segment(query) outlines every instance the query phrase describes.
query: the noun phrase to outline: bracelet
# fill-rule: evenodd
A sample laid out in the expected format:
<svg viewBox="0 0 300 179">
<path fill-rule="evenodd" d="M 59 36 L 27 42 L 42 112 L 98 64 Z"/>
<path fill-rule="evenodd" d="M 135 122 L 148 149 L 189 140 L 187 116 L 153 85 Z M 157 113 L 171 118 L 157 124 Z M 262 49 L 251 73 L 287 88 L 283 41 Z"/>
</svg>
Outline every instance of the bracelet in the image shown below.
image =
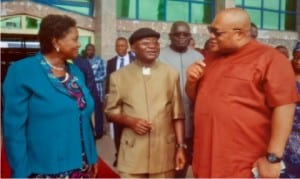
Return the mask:
<svg viewBox="0 0 300 179">
<path fill-rule="evenodd" d="M 176 148 L 178 149 L 183 148 L 183 149 L 187 149 L 187 145 L 185 144 L 176 144 Z"/>
</svg>

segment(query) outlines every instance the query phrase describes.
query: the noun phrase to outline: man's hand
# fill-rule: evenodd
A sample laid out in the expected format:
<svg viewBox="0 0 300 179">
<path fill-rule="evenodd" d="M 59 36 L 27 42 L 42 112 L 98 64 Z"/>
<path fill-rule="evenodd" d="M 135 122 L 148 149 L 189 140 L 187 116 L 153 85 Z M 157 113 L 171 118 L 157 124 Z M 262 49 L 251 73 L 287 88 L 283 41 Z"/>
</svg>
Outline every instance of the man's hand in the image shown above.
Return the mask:
<svg viewBox="0 0 300 179">
<path fill-rule="evenodd" d="M 176 149 L 175 161 L 176 163 L 175 162 L 176 167 L 175 170 L 182 170 L 184 167 L 186 163 L 186 160 L 185 149 L 181 148 L 180 149 Z"/>
<path fill-rule="evenodd" d="M 146 120 L 142 119 L 132 118 L 131 124 L 130 126 L 133 131 L 137 134 L 139 135 L 143 135 L 151 131 L 152 129 L 152 123 Z"/>
<path fill-rule="evenodd" d="M 281 165 L 280 162 L 276 163 L 272 163 L 268 162 L 265 156 L 260 158 L 259 158 L 254 165 L 255 168 L 255 165 L 258 169 L 259 177 L 262 178 L 279 178 L 281 169 Z"/>
<path fill-rule="evenodd" d="M 198 61 L 196 61 L 188 67 L 187 72 L 186 70 L 187 81 L 192 82 L 192 83 L 196 82 L 202 77 L 204 72 L 204 67 L 207 65 L 202 61 L 196 60 Z"/>
<path fill-rule="evenodd" d="M 186 70 L 186 74 L 187 80 L 185 86 L 185 90 L 187 95 L 191 101 L 195 101 L 195 100 L 197 93 L 197 88 L 199 80 L 203 75 L 204 73 L 204 67 L 207 65 L 203 62 L 198 60 L 196 61 L 188 67 L 187 72 Z"/>
<path fill-rule="evenodd" d="M 134 117 L 122 114 L 108 114 L 107 117 L 108 118 L 113 122 L 115 122 L 130 128 L 137 134 L 139 135 L 143 135 L 153 130 L 153 127 L 151 122 L 144 119 Z"/>
</svg>

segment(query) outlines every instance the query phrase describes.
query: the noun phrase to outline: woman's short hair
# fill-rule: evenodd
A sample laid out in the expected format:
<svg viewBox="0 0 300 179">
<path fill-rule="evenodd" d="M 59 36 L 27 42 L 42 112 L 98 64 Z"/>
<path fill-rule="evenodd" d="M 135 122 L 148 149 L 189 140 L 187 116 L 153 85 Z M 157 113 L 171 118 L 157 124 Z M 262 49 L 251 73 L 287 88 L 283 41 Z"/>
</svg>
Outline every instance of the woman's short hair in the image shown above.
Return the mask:
<svg viewBox="0 0 300 179">
<path fill-rule="evenodd" d="M 76 21 L 72 18 L 68 16 L 64 15 L 56 15 L 50 14 L 43 18 L 41 22 L 40 27 L 38 34 L 38 38 L 40 43 L 40 48 L 42 53 L 47 53 L 51 52 L 54 48 L 52 41 L 54 38 L 59 39 L 64 38 L 65 36 L 68 32 L 71 27 L 76 27 Z"/>
</svg>

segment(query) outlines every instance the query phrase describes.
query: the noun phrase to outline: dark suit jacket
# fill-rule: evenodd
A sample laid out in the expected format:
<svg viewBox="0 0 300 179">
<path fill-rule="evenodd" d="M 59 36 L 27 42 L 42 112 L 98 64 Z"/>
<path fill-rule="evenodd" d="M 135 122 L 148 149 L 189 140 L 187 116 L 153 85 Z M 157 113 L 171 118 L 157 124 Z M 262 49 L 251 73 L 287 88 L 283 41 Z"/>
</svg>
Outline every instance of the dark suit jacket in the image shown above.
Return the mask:
<svg viewBox="0 0 300 179">
<path fill-rule="evenodd" d="M 85 82 L 92 95 L 94 99 L 96 99 L 101 98 L 98 95 L 97 89 L 94 76 L 93 71 L 90 64 L 88 60 L 80 57 L 79 57 L 73 61 L 75 65 L 79 67 L 79 68 L 83 73 L 85 78 Z"/>
<path fill-rule="evenodd" d="M 110 74 L 114 72 L 115 71 L 116 71 L 117 66 L 117 62 L 118 56 L 114 56 L 114 57 L 108 60 L 107 63 L 107 75 L 106 86 L 105 93 L 107 94 L 109 91 L 109 82 Z M 130 63 L 134 61 L 133 60 L 135 59 L 135 57 L 132 53 L 128 52 L 130 61 Z"/>
</svg>

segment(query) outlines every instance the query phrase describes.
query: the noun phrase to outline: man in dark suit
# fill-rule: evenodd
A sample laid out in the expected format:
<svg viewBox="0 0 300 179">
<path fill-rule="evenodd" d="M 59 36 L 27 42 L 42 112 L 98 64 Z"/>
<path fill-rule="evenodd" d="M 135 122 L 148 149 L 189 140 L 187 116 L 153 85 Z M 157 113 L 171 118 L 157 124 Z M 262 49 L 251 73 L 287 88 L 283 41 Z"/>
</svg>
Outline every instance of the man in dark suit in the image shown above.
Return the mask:
<svg viewBox="0 0 300 179">
<path fill-rule="evenodd" d="M 126 38 L 124 37 L 118 37 L 115 42 L 115 50 L 117 54 L 117 55 L 107 61 L 107 72 L 106 91 L 105 89 L 106 95 L 109 91 L 109 78 L 111 73 L 131 63 L 135 58 L 134 54 L 130 52 L 126 51 L 128 50 L 128 42 Z M 116 158 L 113 165 L 116 166 L 117 162 L 117 158 L 120 144 L 120 141 L 122 130 L 123 127 L 118 124 L 114 123 L 113 126 L 114 140 L 116 151 Z"/>
<path fill-rule="evenodd" d="M 95 105 L 94 116 L 95 118 L 93 124 L 94 131 L 94 135 L 96 139 L 100 139 L 102 137 L 103 133 L 102 127 L 103 125 L 101 124 L 103 120 L 103 114 L 101 110 L 98 109 L 102 109 L 102 103 L 99 96 L 96 84 L 95 79 L 93 72 L 93 70 L 89 62 L 86 58 L 84 54 L 81 56 L 79 56 L 73 61 L 75 65 L 79 67 L 79 68 L 83 73 L 85 78 L 85 82 L 88 88 L 89 89 L 94 100 Z"/>
<path fill-rule="evenodd" d="M 93 71 L 88 61 L 82 56 L 79 56 L 73 61 L 76 66 L 78 66 L 83 73 L 84 75 L 86 84 L 91 93 L 94 99 L 98 97 L 97 92 L 97 90 L 96 83 L 95 83 Z"/>
</svg>

